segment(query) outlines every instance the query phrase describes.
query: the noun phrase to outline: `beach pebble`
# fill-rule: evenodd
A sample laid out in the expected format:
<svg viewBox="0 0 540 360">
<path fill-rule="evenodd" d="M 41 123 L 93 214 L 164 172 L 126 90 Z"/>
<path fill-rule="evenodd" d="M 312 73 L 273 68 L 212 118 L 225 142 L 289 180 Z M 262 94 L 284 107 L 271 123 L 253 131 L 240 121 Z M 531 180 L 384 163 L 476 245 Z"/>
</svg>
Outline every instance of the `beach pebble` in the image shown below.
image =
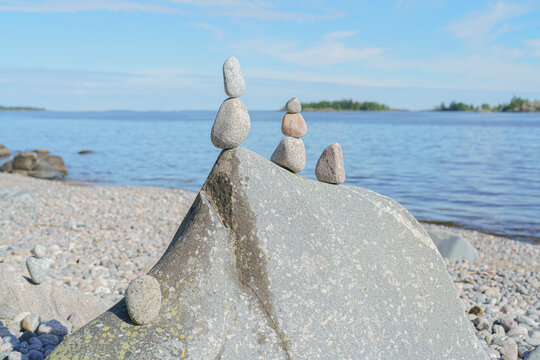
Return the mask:
<svg viewBox="0 0 540 360">
<path fill-rule="evenodd" d="M 290 114 L 291 113 L 286 113 L 283 118 L 281 129 L 284 135 L 292 137 L 299 138 L 305 135 L 307 131 L 307 126 L 305 121 L 303 117 L 300 113 Z"/>
<path fill-rule="evenodd" d="M 333 143 L 326 148 L 321 155 L 317 163 L 315 172 L 318 180 L 322 182 L 337 184 L 343 183 L 345 180 L 345 173 L 342 148 L 339 143 Z"/>
<path fill-rule="evenodd" d="M 31 252 L 36 258 L 40 259 L 45 257 L 47 253 L 47 248 L 44 246 L 40 244 L 35 244 L 32 249 Z"/>
<path fill-rule="evenodd" d="M 306 163 L 306 154 L 303 140 L 292 137 L 285 137 L 280 142 L 271 157 L 271 161 L 278 165 L 287 169 L 295 173 L 301 172 L 304 168 Z"/>
<path fill-rule="evenodd" d="M 40 259 L 36 257 L 32 256 L 27 258 L 26 263 L 27 269 L 33 282 L 39 284 L 46 280 L 47 272 L 50 266 L 50 261 L 47 259 Z"/>
<path fill-rule="evenodd" d="M 33 332 L 37 329 L 40 324 L 41 319 L 39 315 L 35 314 L 31 314 L 29 315 L 28 315 L 22 320 L 21 325 L 22 329 L 27 330 L 25 331 Z"/>
<path fill-rule="evenodd" d="M 161 305 L 161 291 L 159 282 L 154 277 L 147 275 L 143 275 L 132 281 L 129 286 L 126 293 L 126 305 L 130 318 L 137 324 L 143 325 L 151 323 L 156 318 L 159 313 Z"/>
<path fill-rule="evenodd" d="M 225 91 L 228 96 L 232 98 L 236 98 L 241 96 L 244 92 L 245 88 L 245 82 L 242 73 L 239 61 L 236 57 L 232 56 L 227 59 L 223 65 L 223 71 L 224 85 Z"/>
<path fill-rule="evenodd" d="M 298 98 L 296 97 L 294 97 L 289 100 L 288 100 L 286 104 L 285 109 L 287 112 L 288 113 L 293 114 L 300 113 L 302 109 L 301 104 Z"/>
<path fill-rule="evenodd" d="M 224 101 L 220 107 L 211 131 L 211 141 L 217 148 L 226 149 L 237 147 L 242 143 L 249 133 L 251 124 L 249 113 L 241 100 L 232 98 Z"/>
<path fill-rule="evenodd" d="M 518 347 L 516 343 L 513 339 L 508 339 L 508 340 L 505 346 L 500 349 L 499 352 L 503 360 L 517 360 L 518 356 Z"/>
</svg>

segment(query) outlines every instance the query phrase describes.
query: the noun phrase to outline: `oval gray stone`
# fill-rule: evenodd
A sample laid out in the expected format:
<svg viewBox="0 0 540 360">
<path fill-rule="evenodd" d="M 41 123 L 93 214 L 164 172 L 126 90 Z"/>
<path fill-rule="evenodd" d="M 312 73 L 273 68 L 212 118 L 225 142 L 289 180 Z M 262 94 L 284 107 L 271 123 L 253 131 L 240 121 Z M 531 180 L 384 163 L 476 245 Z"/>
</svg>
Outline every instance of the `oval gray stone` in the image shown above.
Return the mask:
<svg viewBox="0 0 540 360">
<path fill-rule="evenodd" d="M 303 141 L 300 139 L 292 137 L 285 137 L 280 142 L 271 157 L 271 161 L 278 165 L 287 169 L 295 173 L 302 171 L 305 167 L 306 161 L 306 156 L 305 147 Z"/>
<path fill-rule="evenodd" d="M 128 313 L 133 322 L 140 325 L 150 324 L 158 315 L 161 307 L 161 291 L 159 282 L 153 277 L 148 275 L 144 275 L 138 277 L 131 282 L 127 290 L 125 299 Z"/>
<path fill-rule="evenodd" d="M 251 123 L 249 113 L 241 100 L 234 98 L 230 98 L 225 100 L 220 107 L 211 131 L 211 141 L 217 148 L 226 149 L 234 148 L 238 146 L 242 143 L 249 133 Z"/>
<path fill-rule="evenodd" d="M 342 149 L 339 143 L 333 143 L 326 148 L 321 155 L 317 163 L 315 172 L 318 180 L 322 182 L 337 184 L 343 183 L 345 180 L 345 173 Z"/>
<path fill-rule="evenodd" d="M 21 323 L 21 327 L 25 330 L 30 332 L 34 332 L 38 327 L 41 321 L 41 319 L 39 315 L 35 314 L 32 314 L 25 316 Z"/>
<path fill-rule="evenodd" d="M 36 258 L 40 259 L 45 257 L 47 253 L 47 248 L 43 245 L 39 244 L 35 244 L 31 251 L 31 252 Z"/>
<path fill-rule="evenodd" d="M 225 61 L 223 67 L 223 71 L 224 85 L 225 91 L 228 96 L 232 98 L 236 98 L 241 96 L 244 92 L 245 88 L 245 82 L 242 73 L 239 61 L 236 57 L 232 56 Z"/>
<path fill-rule="evenodd" d="M 34 283 L 39 284 L 45 281 L 50 264 L 50 260 L 42 258 L 41 259 L 33 256 L 27 258 L 26 262 L 26 266 L 28 271 L 31 278 Z"/>
<path fill-rule="evenodd" d="M 302 109 L 301 104 L 298 98 L 296 97 L 294 97 L 287 101 L 285 108 L 287 112 L 292 114 L 301 112 Z"/>
</svg>

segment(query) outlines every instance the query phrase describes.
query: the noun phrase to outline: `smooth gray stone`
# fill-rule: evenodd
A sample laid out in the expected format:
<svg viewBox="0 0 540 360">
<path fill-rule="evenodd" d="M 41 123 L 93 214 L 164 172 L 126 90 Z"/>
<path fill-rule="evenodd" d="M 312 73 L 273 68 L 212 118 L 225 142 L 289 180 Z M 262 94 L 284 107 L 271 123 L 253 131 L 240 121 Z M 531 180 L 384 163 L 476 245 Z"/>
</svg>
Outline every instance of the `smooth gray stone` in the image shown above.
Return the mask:
<svg viewBox="0 0 540 360">
<path fill-rule="evenodd" d="M 301 104 L 298 98 L 296 97 L 294 97 L 289 100 L 288 100 L 286 104 L 285 109 L 287 112 L 292 114 L 296 113 L 300 113 L 302 109 Z"/>
<path fill-rule="evenodd" d="M 131 319 L 137 324 L 143 325 L 151 323 L 155 319 L 159 312 L 161 304 L 161 296 L 160 283 L 154 278 L 148 275 L 144 275 L 138 277 L 131 282 L 126 293 L 126 306 Z"/>
<path fill-rule="evenodd" d="M 44 245 L 40 244 L 34 244 L 33 249 L 32 247 L 31 253 L 38 259 L 46 257 L 47 253 L 47 249 Z"/>
<path fill-rule="evenodd" d="M 50 259 L 40 259 L 33 256 L 29 256 L 26 261 L 26 266 L 31 278 L 34 283 L 39 284 L 46 280 L 48 270 L 50 266 Z"/>
<path fill-rule="evenodd" d="M 271 157 L 272 162 L 295 173 L 301 172 L 305 168 L 306 160 L 306 153 L 304 144 L 302 140 L 297 138 L 287 136 L 281 140 Z"/>
<path fill-rule="evenodd" d="M 470 262 L 478 262 L 481 260 L 477 251 L 466 239 L 461 236 L 445 230 L 432 226 L 428 226 L 427 231 L 436 246 L 443 257 L 455 260 L 467 260 Z"/>
<path fill-rule="evenodd" d="M 100 359 L 240 359 L 485 359 L 486 355 L 477 340 L 443 260 L 422 226 L 402 207 L 392 200 L 367 190 L 348 186 L 333 186 L 292 174 L 249 150 L 237 148 L 221 153 L 212 171 L 165 253 L 149 273 L 160 282 L 163 299 L 160 313 L 151 325 L 137 326 L 130 322 L 124 301 L 72 334 L 52 352 L 48 360 L 81 358 Z"/>
<path fill-rule="evenodd" d="M 16 170 L 30 170 L 34 167 L 36 163 L 38 158 L 36 153 L 32 152 L 21 152 L 16 154 L 13 160 L 13 169 Z"/>
<path fill-rule="evenodd" d="M 242 73 L 239 61 L 235 56 L 230 56 L 225 62 L 223 66 L 223 71 L 224 85 L 225 91 L 228 96 L 232 98 L 236 98 L 242 96 L 245 90 L 245 82 Z"/>
<path fill-rule="evenodd" d="M 29 312 L 40 315 L 43 321 L 54 319 L 66 319 L 71 314 L 77 312 L 82 312 L 88 319 L 92 319 L 110 307 L 111 303 L 100 298 L 94 296 L 82 294 L 76 291 L 52 286 L 51 284 L 47 283 L 36 285 L 33 284 L 18 273 L 0 270 L 0 318 L 5 319 L 11 319 L 18 314 L 22 312 Z"/>
<path fill-rule="evenodd" d="M 226 149 L 230 149 L 239 146 L 245 139 L 249 133 L 251 124 L 249 114 L 246 108 L 240 99 L 230 98 L 225 100 L 220 107 L 211 131 L 211 141 L 217 148 Z"/>
</svg>

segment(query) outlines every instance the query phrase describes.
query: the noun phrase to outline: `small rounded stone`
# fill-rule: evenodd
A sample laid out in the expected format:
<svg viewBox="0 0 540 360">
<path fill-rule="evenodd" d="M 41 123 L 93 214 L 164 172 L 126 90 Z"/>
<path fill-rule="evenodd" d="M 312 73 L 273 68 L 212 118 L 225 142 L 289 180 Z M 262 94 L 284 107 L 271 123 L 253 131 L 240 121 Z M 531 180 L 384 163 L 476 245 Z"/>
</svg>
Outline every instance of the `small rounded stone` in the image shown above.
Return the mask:
<svg viewBox="0 0 540 360">
<path fill-rule="evenodd" d="M 50 266 L 50 262 L 49 259 L 42 258 L 38 258 L 33 256 L 27 258 L 26 262 L 26 266 L 28 271 L 31 278 L 34 283 L 39 284 L 46 280 L 48 270 Z"/>
<path fill-rule="evenodd" d="M 305 121 L 303 117 L 300 113 L 286 113 L 283 118 L 281 129 L 284 135 L 292 137 L 299 138 L 303 136 L 307 133 L 307 126 Z"/>
<path fill-rule="evenodd" d="M 25 316 L 21 323 L 21 327 L 25 330 L 30 332 L 34 332 L 38 327 L 40 323 L 41 319 L 39 315 L 35 314 L 32 314 Z"/>
<path fill-rule="evenodd" d="M 285 108 L 285 110 L 289 113 L 293 114 L 301 112 L 302 109 L 301 104 L 298 98 L 296 97 L 294 97 L 287 101 Z"/>
<path fill-rule="evenodd" d="M 232 56 L 225 61 L 223 67 L 223 71 L 224 85 L 225 91 L 228 96 L 232 98 L 236 98 L 241 96 L 244 92 L 245 88 L 245 82 L 242 73 L 239 61 L 236 57 Z"/>
<path fill-rule="evenodd" d="M 161 291 L 159 282 L 153 277 L 149 275 L 144 275 L 138 277 L 131 282 L 127 290 L 125 299 L 128 313 L 133 322 L 140 325 L 150 324 L 158 315 L 161 307 Z"/>
<path fill-rule="evenodd" d="M 306 158 L 305 146 L 302 140 L 294 137 L 285 137 L 280 142 L 271 157 L 271 161 L 278 165 L 287 169 L 295 173 L 302 171 L 305 168 Z"/>
<path fill-rule="evenodd" d="M 249 133 L 251 124 L 249 114 L 246 108 L 240 99 L 230 98 L 225 100 L 220 107 L 211 131 L 211 141 L 217 148 L 226 149 L 237 147 L 242 143 Z"/>
<path fill-rule="evenodd" d="M 47 253 L 47 248 L 44 246 L 40 244 L 35 244 L 31 251 L 31 252 L 36 258 L 40 259 L 45 257 Z"/>
<path fill-rule="evenodd" d="M 316 176 L 319 181 L 328 183 L 337 184 L 343 183 L 345 180 L 345 173 L 342 148 L 339 143 L 333 143 L 326 148 L 321 155 L 317 163 L 315 173 L 316 171 Z"/>
</svg>

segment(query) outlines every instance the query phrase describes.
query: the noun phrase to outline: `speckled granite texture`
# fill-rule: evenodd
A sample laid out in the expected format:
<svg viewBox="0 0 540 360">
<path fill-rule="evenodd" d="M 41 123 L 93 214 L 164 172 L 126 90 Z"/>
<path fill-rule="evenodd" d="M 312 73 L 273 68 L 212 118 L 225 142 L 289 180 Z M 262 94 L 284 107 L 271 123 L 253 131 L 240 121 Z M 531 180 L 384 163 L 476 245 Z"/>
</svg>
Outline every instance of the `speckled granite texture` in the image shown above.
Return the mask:
<svg viewBox="0 0 540 360">
<path fill-rule="evenodd" d="M 205 184 L 166 252 L 150 272 L 160 283 L 163 300 L 160 313 L 153 325 L 137 326 L 129 321 L 124 300 L 70 336 L 50 355 L 49 359 L 318 359 L 486 359 L 485 354 L 478 344 L 441 257 L 423 227 L 402 207 L 394 201 L 365 189 L 320 183 L 295 175 L 246 149 L 238 148 L 222 152 Z"/>
</svg>

